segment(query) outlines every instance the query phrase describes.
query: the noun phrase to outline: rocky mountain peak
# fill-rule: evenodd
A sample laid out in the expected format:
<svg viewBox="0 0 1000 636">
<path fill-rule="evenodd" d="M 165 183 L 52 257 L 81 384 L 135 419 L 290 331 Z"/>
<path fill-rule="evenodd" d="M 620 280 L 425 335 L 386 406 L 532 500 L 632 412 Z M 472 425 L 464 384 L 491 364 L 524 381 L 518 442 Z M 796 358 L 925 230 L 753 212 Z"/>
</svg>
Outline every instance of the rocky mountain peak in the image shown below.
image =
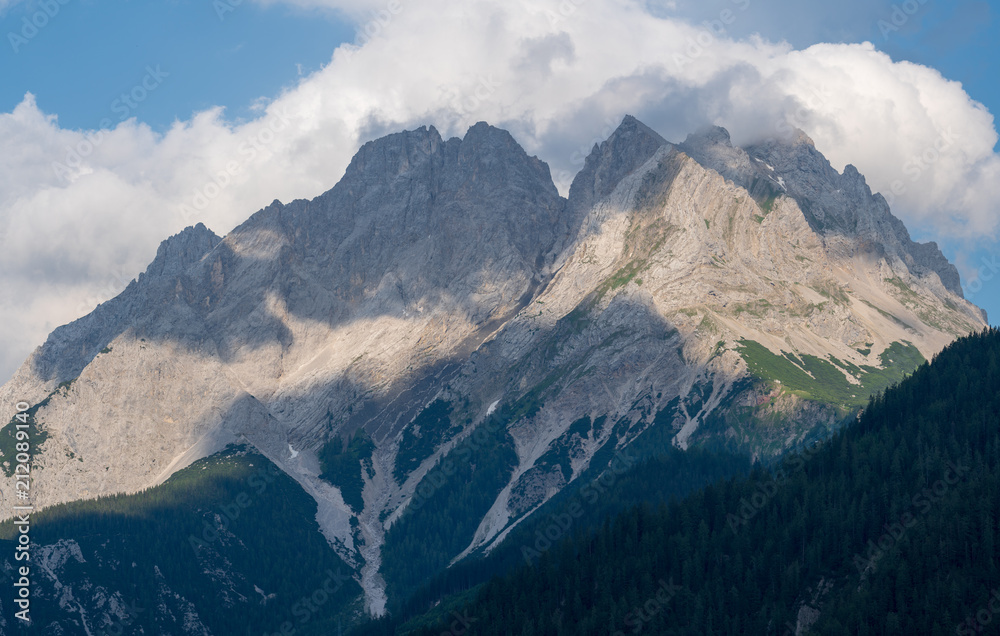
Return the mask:
<svg viewBox="0 0 1000 636">
<path fill-rule="evenodd" d="M 436 128 L 423 126 L 415 130 L 399 132 L 365 143 L 353 157 L 346 171 L 342 182 L 354 182 L 371 183 L 375 181 L 391 179 L 424 163 L 427 157 L 437 152 L 443 142 Z"/>
<path fill-rule="evenodd" d="M 690 133 L 682 145 L 685 146 L 712 146 L 717 145 L 732 146 L 730 132 L 723 127 L 717 126 L 709 126 L 695 132 Z"/>
<path fill-rule="evenodd" d="M 199 221 L 197 225 L 187 227 L 179 233 L 163 241 L 158 248 L 156 256 L 145 272 L 144 276 L 174 276 L 179 275 L 190 266 L 198 261 L 206 254 L 217 246 L 223 240 Z"/>
<path fill-rule="evenodd" d="M 803 131 L 797 129 L 786 138 L 773 138 L 741 148 L 732 145 L 728 131 L 719 127 L 710 127 L 689 136 L 679 147 L 701 165 L 715 171 L 745 189 L 762 205 L 785 195 L 796 201 L 812 229 L 829 241 L 839 241 L 842 249 L 852 252 L 868 250 L 900 259 L 918 275 L 936 274 L 946 289 L 962 296 L 959 274 L 934 244 L 921 245 L 912 241 L 904 225 L 891 212 L 884 198 L 872 192 L 864 176 L 850 163 L 839 173 Z"/>
<path fill-rule="evenodd" d="M 584 166 L 572 183 L 569 194 L 569 209 L 574 213 L 588 209 L 593 203 L 609 194 L 622 179 L 644 163 L 660 148 L 668 143 L 664 138 L 631 115 L 626 115 L 620 125 L 607 140 L 595 146 L 585 160 Z"/>
<path fill-rule="evenodd" d="M 812 138 L 808 136 L 805 132 L 798 128 L 794 128 L 785 143 L 790 146 L 798 146 L 802 145 L 815 147 L 815 143 Z"/>
<path fill-rule="evenodd" d="M 852 165 L 839 174 L 804 136 L 738 148 L 724 128 L 706 128 L 676 147 L 629 115 L 607 140 L 593 148 L 566 199 L 560 197 L 545 163 L 527 154 L 507 132 L 479 122 L 464 137 L 444 140 L 433 126 L 397 133 L 363 145 L 338 184 L 312 201 L 273 202 L 222 239 L 200 224 L 164 241 L 146 272 L 117 297 L 53 333 L 0 392 L 0 404 L 47 401 L 36 417 L 49 439 L 37 455 L 46 475 L 33 490 L 37 506 L 145 488 L 234 441 L 251 444 L 301 484 L 317 503 L 316 521 L 331 544 L 359 571 L 368 609 L 378 614 L 403 582 L 394 565 L 412 561 L 429 574 L 471 551 L 488 549 L 509 529 L 615 449 L 632 443 L 730 445 L 759 457 L 774 455 L 832 429 L 870 394 L 958 336 L 983 327 L 972 305 L 952 294 L 959 276 L 933 243 L 917 245 Z M 489 420 L 501 427 L 463 463 L 485 467 L 471 479 L 481 501 L 473 507 L 435 503 L 443 537 L 462 522 L 464 533 L 431 564 L 387 534 L 419 518 L 418 489 L 448 455 Z M 348 456 L 343 441 L 368 436 L 363 456 Z M 323 468 L 332 448 L 343 471 Z M 0 517 L 12 514 L 8 499 L 0 503 Z M 446 488 L 466 488 L 464 480 L 452 478 Z"/>
<path fill-rule="evenodd" d="M 330 193 L 342 194 L 345 190 L 355 197 L 362 197 L 373 187 L 386 185 L 399 177 L 429 180 L 434 187 L 447 187 L 443 181 L 458 178 L 464 181 L 475 180 L 478 189 L 497 187 L 516 179 L 534 181 L 548 191 L 551 179 L 547 165 L 534 157 L 529 157 L 508 132 L 481 121 L 471 127 L 463 138 L 454 138 L 444 141 L 434 126 L 392 134 L 367 143 L 358 151 L 350 163 L 343 180 Z"/>
<path fill-rule="evenodd" d="M 761 185 L 768 185 L 769 179 L 762 167 L 755 164 L 744 150 L 732 145 L 729 132 L 723 127 L 711 126 L 690 134 L 679 148 L 703 166 L 717 172 L 727 179 L 747 189 L 753 196 L 761 195 Z"/>
<path fill-rule="evenodd" d="M 885 199 L 871 190 L 865 178 L 853 164 L 847 164 L 842 173 L 838 173 L 804 133 L 798 131 L 791 141 L 770 140 L 747 148 L 749 155 L 766 166 L 781 183 L 783 192 L 798 202 L 811 226 L 822 235 L 827 237 L 841 235 L 848 238 L 855 247 L 874 246 L 878 251 L 900 259 L 919 276 L 935 273 L 946 289 L 962 297 L 959 273 L 933 243 L 919 244 L 913 241 L 903 223 L 893 215 Z"/>
</svg>

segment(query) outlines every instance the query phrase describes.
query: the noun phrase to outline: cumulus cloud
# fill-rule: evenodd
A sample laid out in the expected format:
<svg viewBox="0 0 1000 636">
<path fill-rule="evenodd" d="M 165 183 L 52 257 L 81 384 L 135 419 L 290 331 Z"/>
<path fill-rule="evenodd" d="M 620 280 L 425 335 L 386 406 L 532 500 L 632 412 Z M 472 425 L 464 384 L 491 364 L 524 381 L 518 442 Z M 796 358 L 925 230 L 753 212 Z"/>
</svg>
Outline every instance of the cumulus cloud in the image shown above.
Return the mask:
<svg viewBox="0 0 1000 636">
<path fill-rule="evenodd" d="M 78 317 L 125 286 L 150 261 L 160 240 L 200 220 L 221 235 L 271 200 L 313 197 L 333 186 L 360 144 L 381 134 L 426 124 L 435 125 L 445 136 L 458 135 L 482 119 L 510 130 L 529 151 L 548 161 L 563 193 L 592 145 L 608 135 L 623 115 L 631 112 L 674 141 L 707 122 L 726 126 L 743 143 L 781 133 L 794 126 L 804 129 L 839 170 L 853 162 L 893 203 L 894 209 L 908 224 L 951 237 L 995 235 L 1000 161 L 992 150 L 998 137 L 990 113 L 932 68 L 895 62 L 869 44 L 819 44 L 802 50 L 756 37 L 734 40 L 717 25 L 687 22 L 629 0 L 481 0 L 461 4 L 447 1 L 287 0 L 302 7 L 337 10 L 357 21 L 358 38 L 334 51 L 329 64 L 263 106 L 256 121 L 228 122 L 219 108 L 203 112 L 159 135 L 134 119 L 101 131 L 66 130 L 52 114 L 42 113 L 29 94 L 11 113 L 0 114 L 0 268 L 0 316 L 3 320 L 1 372 L 6 376 L 53 327 Z M 755 8 L 748 2 L 730 2 L 734 20 Z"/>
</svg>

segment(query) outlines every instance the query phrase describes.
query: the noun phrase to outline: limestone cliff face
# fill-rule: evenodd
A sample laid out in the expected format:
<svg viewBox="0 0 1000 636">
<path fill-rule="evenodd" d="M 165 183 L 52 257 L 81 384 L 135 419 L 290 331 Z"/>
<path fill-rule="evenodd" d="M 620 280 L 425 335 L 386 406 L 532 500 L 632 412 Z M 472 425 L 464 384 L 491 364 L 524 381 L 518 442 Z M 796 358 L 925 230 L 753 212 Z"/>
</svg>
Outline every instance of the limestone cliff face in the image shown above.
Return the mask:
<svg viewBox="0 0 1000 636">
<path fill-rule="evenodd" d="M 273 202 L 222 239 L 200 224 L 164 242 L 148 269 L 119 296 L 78 321 L 57 329 L 0 391 L 0 404 L 38 404 L 34 418 L 48 437 L 36 452 L 35 503 L 40 506 L 149 486 L 233 441 L 249 442 L 298 480 L 319 503 L 318 522 L 331 543 L 358 569 L 369 609 L 378 614 L 386 603 L 379 558 L 385 530 L 405 509 L 428 469 L 496 408 L 531 395 L 539 408 L 509 423 L 518 465 L 464 552 L 490 548 L 510 527 L 584 470 L 599 447 L 628 445 L 650 426 L 664 427 L 676 444 L 726 447 L 769 456 L 827 432 L 852 414 L 867 394 L 960 335 L 985 326 L 983 313 L 962 298 L 956 271 L 933 244 L 918 245 L 852 166 L 839 175 L 805 137 L 734 149 L 725 130 L 711 129 L 674 146 L 631 116 L 588 157 L 566 200 L 558 195 L 545 164 L 524 152 L 508 133 L 480 123 L 460 139 L 443 140 L 433 128 L 402 132 L 364 145 L 335 188 L 311 201 Z M 376 445 L 369 468 L 362 469 L 364 510 L 346 505 L 340 485 L 322 482 L 316 452 L 325 442 L 363 428 Z M 436 398 L 453 405 L 452 428 L 400 471 L 400 448 L 416 417 Z M 538 460 L 556 445 L 568 449 L 572 475 L 558 474 Z M 569 427 L 585 415 L 602 424 L 583 435 Z"/>
<path fill-rule="evenodd" d="M 863 177 L 852 164 L 847 165 L 841 175 L 815 147 L 811 139 L 799 131 L 789 140 L 773 139 L 741 149 L 732 147 L 727 130 L 714 128 L 688 137 L 681 148 L 695 160 L 747 189 L 756 197 L 787 196 L 798 203 L 811 227 L 829 243 L 839 243 L 841 248 L 851 252 L 874 250 L 877 255 L 902 260 L 915 275 L 928 278 L 933 272 L 950 292 L 962 296 L 958 271 L 942 254 L 934 242 L 922 244 L 913 242 L 901 221 L 892 215 L 884 198 L 871 192 Z"/>
<path fill-rule="evenodd" d="M 728 133 L 719 128 L 674 147 L 647 134 L 644 156 L 637 159 L 634 142 L 619 150 L 619 134 L 635 135 L 628 120 L 610 140 L 594 151 L 570 193 L 594 191 L 595 175 L 612 174 L 620 163 L 634 167 L 593 202 L 564 265 L 538 298 L 477 351 L 450 387 L 454 396 L 473 396 L 472 403 L 486 405 L 538 390 L 543 403 L 537 414 L 513 427 L 520 464 L 480 527 L 468 550 L 490 548 L 522 514 L 551 496 L 552 488 L 540 487 L 559 479 L 558 467 L 543 468 L 539 461 L 553 448 L 569 447 L 575 477 L 586 467 L 595 450 L 609 443 L 624 447 L 654 422 L 673 427 L 675 444 L 726 447 L 759 456 L 776 455 L 813 437 L 826 435 L 853 415 L 870 393 L 893 381 L 892 371 L 930 357 L 956 336 L 984 327 L 982 313 L 945 282 L 953 269 L 933 245 L 917 246 L 851 168 L 838 175 L 814 149 L 806 151 L 813 166 L 799 175 L 794 163 L 770 164 L 780 152 L 773 147 L 759 159 L 730 145 Z M 583 415 L 606 418 L 602 428 L 585 437 L 573 436 L 570 425 Z"/>
</svg>

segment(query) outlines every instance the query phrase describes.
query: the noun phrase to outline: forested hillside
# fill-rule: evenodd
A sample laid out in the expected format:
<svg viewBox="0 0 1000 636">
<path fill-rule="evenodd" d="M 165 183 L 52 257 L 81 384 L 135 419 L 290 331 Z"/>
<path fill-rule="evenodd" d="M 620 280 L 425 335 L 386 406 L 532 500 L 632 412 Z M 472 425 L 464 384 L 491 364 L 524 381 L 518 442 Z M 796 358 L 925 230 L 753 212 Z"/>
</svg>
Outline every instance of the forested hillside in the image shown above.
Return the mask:
<svg viewBox="0 0 1000 636">
<path fill-rule="evenodd" d="M 901 384 L 872 399 L 860 419 L 824 443 L 784 459 L 780 464 L 707 487 L 678 503 L 635 506 L 603 524 L 596 532 L 578 532 L 541 553 L 532 565 L 524 564 L 462 597 L 444 600 L 432 613 L 401 626 L 385 621 L 368 629 L 430 635 L 460 627 L 465 633 L 494 635 L 647 633 L 654 634 L 973 634 L 995 626 L 1000 573 L 998 554 L 1000 507 L 1000 331 L 990 329 L 955 342 Z"/>
<path fill-rule="evenodd" d="M 285 625 L 302 635 L 334 633 L 358 613 L 361 589 L 353 578 L 353 572 L 330 547 L 315 521 L 316 504 L 299 485 L 265 457 L 244 446 L 231 446 L 225 451 L 196 462 L 160 486 L 132 495 L 119 495 L 55 506 L 31 515 L 32 624 L 8 624 L 0 633 L 61 634 L 163 634 L 172 633 L 255 634 L 280 632 Z M 17 528 L 9 521 L 0 524 L 0 549 L 5 557 L 0 569 L 8 577 L 25 562 L 13 563 Z"/>
</svg>

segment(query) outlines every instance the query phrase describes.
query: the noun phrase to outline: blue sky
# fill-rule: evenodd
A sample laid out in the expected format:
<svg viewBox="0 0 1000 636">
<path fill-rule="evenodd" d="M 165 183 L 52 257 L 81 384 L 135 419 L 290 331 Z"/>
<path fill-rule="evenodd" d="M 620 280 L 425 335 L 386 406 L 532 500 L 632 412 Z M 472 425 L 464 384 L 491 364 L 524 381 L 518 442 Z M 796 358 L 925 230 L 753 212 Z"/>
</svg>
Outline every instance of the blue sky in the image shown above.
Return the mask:
<svg viewBox="0 0 1000 636">
<path fill-rule="evenodd" d="M 851 162 L 883 193 L 944 137 L 958 139 L 937 162 L 920 171 L 892 206 L 917 240 L 937 240 L 961 271 L 971 299 L 1000 321 L 1000 265 L 997 248 L 1000 159 L 992 113 L 1000 112 L 1000 10 L 996 1 L 874 0 L 468 0 L 0 0 L 0 269 L 0 294 L 30 299 L 27 307 L 0 301 L 0 375 L 7 375 L 48 332 L 117 293 L 150 262 L 160 240 L 199 220 L 222 235 L 271 200 L 313 197 L 332 187 L 361 143 L 387 132 L 431 123 L 450 136 L 483 119 L 510 130 L 528 151 L 547 161 L 562 192 L 580 166 L 578 157 L 627 113 L 635 114 L 674 141 L 706 122 L 726 125 L 738 142 L 787 121 L 806 129 L 838 169 Z"/>
<path fill-rule="evenodd" d="M 206 0 L 148 1 L 69 0 L 39 33 L 28 41 L 11 44 L 9 33 L 20 34 L 25 19 L 33 16 L 41 9 L 37 1 L 13 6 L 3 18 L 6 45 L 0 48 L 3 81 L 0 85 L 0 111 L 11 111 L 29 91 L 35 94 L 41 110 L 58 115 L 62 127 L 94 129 L 108 116 L 117 123 L 122 111 L 112 111 L 112 103 L 143 80 L 148 66 L 168 74 L 164 79 L 166 90 L 155 91 L 128 113 L 162 131 L 176 119 L 189 119 L 195 112 L 224 105 L 227 117 L 235 119 L 253 116 L 252 107 L 259 98 L 270 99 L 296 82 L 301 74 L 313 72 L 329 62 L 333 51 L 341 42 L 354 38 L 353 28 L 332 12 L 305 11 L 280 5 L 264 8 L 247 2 L 220 11 Z"/>
</svg>

